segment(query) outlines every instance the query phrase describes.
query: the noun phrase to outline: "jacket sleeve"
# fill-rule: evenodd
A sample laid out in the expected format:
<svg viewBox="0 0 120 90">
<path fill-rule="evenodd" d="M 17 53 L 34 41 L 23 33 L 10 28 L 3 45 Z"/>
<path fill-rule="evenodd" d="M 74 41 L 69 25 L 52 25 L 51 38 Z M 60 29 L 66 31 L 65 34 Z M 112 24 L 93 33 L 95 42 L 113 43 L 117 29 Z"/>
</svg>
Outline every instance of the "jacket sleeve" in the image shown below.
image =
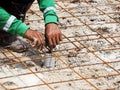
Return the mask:
<svg viewBox="0 0 120 90">
<path fill-rule="evenodd" d="M 24 36 L 25 32 L 27 31 L 29 27 L 27 26 L 23 23 L 22 22 L 21 20 L 16 19 L 16 17 L 12 15 L 7 12 L 6 13 L 6 9 L 5 11 L 1 6 L 0 8 L 0 30 L 3 30 L 10 33 L 14 35 L 17 35 Z"/>
<path fill-rule="evenodd" d="M 41 11 L 43 12 L 45 24 L 52 23 L 56 23 L 57 25 L 58 21 L 58 16 L 56 14 L 55 9 L 56 9 L 55 5 L 55 1 L 53 0 L 38 0 L 38 3 Z"/>
</svg>

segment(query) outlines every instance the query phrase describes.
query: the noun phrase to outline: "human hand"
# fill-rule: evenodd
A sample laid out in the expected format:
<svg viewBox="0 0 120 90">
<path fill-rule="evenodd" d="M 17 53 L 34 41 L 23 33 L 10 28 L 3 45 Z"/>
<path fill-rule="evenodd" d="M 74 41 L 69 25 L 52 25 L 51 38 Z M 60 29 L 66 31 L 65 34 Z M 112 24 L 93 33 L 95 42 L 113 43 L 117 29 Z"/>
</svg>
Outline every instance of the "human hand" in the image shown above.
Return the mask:
<svg viewBox="0 0 120 90">
<path fill-rule="evenodd" d="M 29 31 L 28 29 L 24 36 L 26 38 L 30 40 L 31 42 L 32 40 L 33 47 L 35 47 L 41 50 L 42 50 L 45 44 L 45 43 L 42 33 L 35 30 L 33 30 L 29 29 Z"/>
<path fill-rule="evenodd" d="M 52 50 L 52 49 L 56 47 L 56 45 L 58 45 L 62 39 L 62 34 L 58 26 L 56 25 L 58 24 L 51 23 L 49 25 L 48 23 L 45 27 L 45 37 L 47 46 L 49 46 L 51 52 Z"/>
</svg>

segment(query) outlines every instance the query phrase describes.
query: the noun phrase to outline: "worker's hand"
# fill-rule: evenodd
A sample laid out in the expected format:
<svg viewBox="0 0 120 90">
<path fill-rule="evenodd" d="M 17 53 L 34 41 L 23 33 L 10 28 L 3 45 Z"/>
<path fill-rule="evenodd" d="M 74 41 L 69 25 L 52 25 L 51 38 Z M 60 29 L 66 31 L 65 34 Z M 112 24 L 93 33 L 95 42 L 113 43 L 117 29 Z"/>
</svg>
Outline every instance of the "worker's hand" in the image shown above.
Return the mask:
<svg viewBox="0 0 120 90">
<path fill-rule="evenodd" d="M 33 30 L 29 29 L 29 31 L 28 29 L 24 36 L 26 38 L 30 40 L 31 42 L 32 40 L 32 44 L 34 48 L 35 47 L 41 50 L 42 50 L 45 44 L 45 43 L 42 33 L 35 30 Z"/>
<path fill-rule="evenodd" d="M 48 45 L 51 51 L 53 51 L 51 50 L 57 46 L 55 45 L 58 45 L 62 39 L 62 34 L 58 26 L 56 25 L 58 24 L 51 23 L 49 25 L 48 23 L 45 27 L 45 35 L 47 47 Z"/>
</svg>

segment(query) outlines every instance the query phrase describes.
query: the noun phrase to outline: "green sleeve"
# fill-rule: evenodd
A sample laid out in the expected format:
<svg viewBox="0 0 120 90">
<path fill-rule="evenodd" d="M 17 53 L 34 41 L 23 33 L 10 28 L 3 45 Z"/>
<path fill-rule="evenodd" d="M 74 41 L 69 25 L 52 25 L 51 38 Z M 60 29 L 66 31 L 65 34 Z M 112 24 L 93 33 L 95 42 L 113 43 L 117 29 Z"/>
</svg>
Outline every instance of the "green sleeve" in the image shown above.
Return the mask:
<svg viewBox="0 0 120 90">
<path fill-rule="evenodd" d="M 27 26 L 23 23 L 22 22 L 21 20 L 16 19 L 16 17 L 12 15 L 7 12 L 1 7 L 0 8 L 0 30 L 5 30 L 5 31 L 10 33 L 14 35 L 17 35 L 24 36 L 25 32 L 27 31 L 29 27 Z"/>
<path fill-rule="evenodd" d="M 45 10 L 50 7 L 55 8 L 56 8 L 55 5 L 55 1 L 53 0 L 38 0 L 38 2 L 40 9 L 43 13 L 44 14 L 44 18 L 45 24 L 52 23 L 56 23 L 57 25 L 58 21 L 58 17 L 54 10 L 48 10 L 48 11 L 44 13 Z"/>
</svg>

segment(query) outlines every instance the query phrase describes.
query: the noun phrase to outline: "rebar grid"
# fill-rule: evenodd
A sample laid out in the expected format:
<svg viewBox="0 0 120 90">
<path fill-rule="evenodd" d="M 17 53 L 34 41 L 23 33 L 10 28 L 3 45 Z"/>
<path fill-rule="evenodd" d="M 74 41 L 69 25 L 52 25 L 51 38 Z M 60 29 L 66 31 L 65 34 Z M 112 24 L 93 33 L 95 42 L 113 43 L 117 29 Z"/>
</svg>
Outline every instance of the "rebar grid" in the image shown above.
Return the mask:
<svg viewBox="0 0 120 90">
<path fill-rule="evenodd" d="M 0 90 L 57 90 L 83 90 L 81 89 L 90 90 L 119 90 L 120 88 L 120 50 L 120 30 L 119 32 L 120 24 L 120 0 L 93 0 L 87 1 L 77 0 L 79 1 L 73 0 L 63 0 L 61 1 L 57 0 L 56 3 L 57 8 L 57 12 L 59 16 L 59 26 L 63 34 L 63 40 L 57 48 L 55 48 L 51 56 L 47 56 L 46 52 L 41 51 L 37 51 L 37 50 L 31 47 L 27 52 L 22 53 L 18 53 L 5 49 L 1 47 L 0 52 Z M 39 10 L 38 6 L 35 0 L 34 4 L 28 12 L 26 19 L 26 24 L 30 25 L 31 28 L 35 29 L 40 30 L 44 33 L 43 17 Z M 44 68 L 42 62 L 48 58 L 55 58 L 56 63 L 54 68 Z"/>
</svg>

